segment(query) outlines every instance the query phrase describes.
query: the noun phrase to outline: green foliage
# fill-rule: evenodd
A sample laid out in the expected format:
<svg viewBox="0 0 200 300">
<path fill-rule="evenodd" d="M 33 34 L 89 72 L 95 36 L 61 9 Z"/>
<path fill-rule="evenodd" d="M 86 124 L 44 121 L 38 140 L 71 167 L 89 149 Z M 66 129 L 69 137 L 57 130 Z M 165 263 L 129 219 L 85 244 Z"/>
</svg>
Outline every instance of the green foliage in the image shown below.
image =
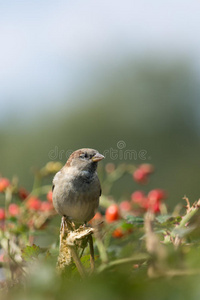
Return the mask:
<svg viewBox="0 0 200 300">
<path fill-rule="evenodd" d="M 44 250 L 34 244 L 31 246 L 27 246 L 21 250 L 22 255 L 21 253 L 22 258 L 26 261 L 30 261 L 34 258 L 38 258 L 39 254 L 45 253 L 44 252 Z"/>
<path fill-rule="evenodd" d="M 198 281 L 200 280 L 200 208 L 200 201 L 191 205 L 186 197 L 187 204 L 186 209 L 183 213 L 176 208 L 170 214 L 163 199 L 158 201 L 160 211 L 151 210 L 154 206 L 145 207 L 134 202 L 130 194 L 128 199 L 130 206 L 128 211 L 116 204 L 125 199 L 114 198 L 112 194 L 112 187 L 126 176 L 132 177 L 136 166 L 125 165 L 115 166 L 112 175 L 104 169 L 101 174 L 104 188 L 100 206 L 101 213 L 99 218 L 91 221 L 96 230 L 93 237 L 94 245 L 95 271 L 91 273 L 90 252 L 88 247 L 83 251 L 77 248 L 77 252 L 80 257 L 80 263 L 85 271 L 86 278 L 82 279 L 75 260 L 63 273 L 55 267 L 59 253 L 59 235 L 60 217 L 56 215 L 51 205 L 45 205 L 46 211 L 41 204 L 50 189 L 49 175 L 56 172 L 58 165 L 50 163 L 36 172 L 33 189 L 24 200 L 20 198 L 20 189 L 18 183 L 13 181 L 6 189 L 2 189 L 1 196 L 5 204 L 5 216 L 1 215 L 0 226 L 0 265 L 3 269 L 1 285 L 0 294 L 4 300 L 42 299 L 94 299 L 99 300 L 106 299 L 159 299 L 196 299 L 200 292 Z M 118 207 L 119 213 L 113 220 L 107 219 L 107 208 L 113 203 Z M 9 206 L 14 203 L 18 206 Z M 145 201 L 149 198 L 145 196 Z"/>
<path fill-rule="evenodd" d="M 144 218 L 135 216 L 129 216 L 128 214 L 127 218 L 127 222 L 136 226 L 142 226 L 144 223 Z"/>
</svg>

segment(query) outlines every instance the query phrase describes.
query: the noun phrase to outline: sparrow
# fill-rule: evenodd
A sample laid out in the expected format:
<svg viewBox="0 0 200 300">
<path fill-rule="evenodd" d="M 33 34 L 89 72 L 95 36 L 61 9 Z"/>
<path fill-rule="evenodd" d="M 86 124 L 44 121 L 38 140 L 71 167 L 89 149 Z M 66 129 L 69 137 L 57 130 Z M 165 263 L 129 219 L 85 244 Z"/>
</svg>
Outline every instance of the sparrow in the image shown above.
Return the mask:
<svg viewBox="0 0 200 300">
<path fill-rule="evenodd" d="M 53 180 L 53 204 L 56 210 L 61 216 L 74 223 L 77 224 L 85 223 L 93 218 L 99 205 L 99 198 L 101 195 L 101 188 L 99 179 L 96 171 L 98 162 L 105 158 L 105 157 L 96 150 L 88 148 L 82 148 L 72 153 L 64 166 L 55 176 Z"/>
</svg>

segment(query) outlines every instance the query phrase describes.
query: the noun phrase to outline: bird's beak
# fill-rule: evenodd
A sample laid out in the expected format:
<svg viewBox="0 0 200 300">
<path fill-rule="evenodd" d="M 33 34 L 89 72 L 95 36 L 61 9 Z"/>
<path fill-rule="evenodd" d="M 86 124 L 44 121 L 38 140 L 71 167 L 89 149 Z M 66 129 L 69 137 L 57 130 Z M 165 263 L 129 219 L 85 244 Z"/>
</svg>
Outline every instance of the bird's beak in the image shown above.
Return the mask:
<svg viewBox="0 0 200 300">
<path fill-rule="evenodd" d="M 98 153 L 96 153 L 92 158 L 93 163 L 94 162 L 97 162 L 105 158 L 102 154 Z"/>
</svg>

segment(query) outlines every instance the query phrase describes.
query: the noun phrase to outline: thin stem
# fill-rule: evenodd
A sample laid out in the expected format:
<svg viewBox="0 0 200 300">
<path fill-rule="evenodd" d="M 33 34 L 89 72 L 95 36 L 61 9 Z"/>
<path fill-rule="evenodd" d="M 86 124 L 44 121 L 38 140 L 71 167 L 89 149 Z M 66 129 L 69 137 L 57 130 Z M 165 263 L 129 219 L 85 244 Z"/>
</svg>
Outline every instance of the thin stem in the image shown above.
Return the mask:
<svg viewBox="0 0 200 300">
<path fill-rule="evenodd" d="M 41 176 L 39 174 L 35 174 L 33 186 L 31 194 L 35 193 L 33 194 L 36 196 L 40 195 L 39 194 L 39 191 L 41 187 Z"/>
<path fill-rule="evenodd" d="M 102 239 L 102 235 L 100 231 L 101 229 L 100 224 L 98 224 L 94 233 L 95 233 L 96 242 L 96 246 L 97 246 L 99 252 L 100 258 L 103 264 L 107 264 L 109 259 L 108 258 L 107 252 L 104 244 Z"/>
<path fill-rule="evenodd" d="M 138 256 L 134 256 L 129 258 L 124 258 L 113 261 L 110 262 L 105 265 L 105 264 L 100 266 L 97 271 L 99 272 L 97 273 L 99 273 L 114 266 L 130 263 L 140 263 L 144 262 L 150 258 L 151 257 L 147 254 L 139 254 Z"/>
<path fill-rule="evenodd" d="M 12 200 L 12 192 L 10 188 L 7 188 L 5 194 L 5 208 L 6 214 L 8 211 L 8 207 Z"/>
<path fill-rule="evenodd" d="M 10 260 L 9 261 L 8 265 L 9 263 L 9 267 L 11 275 L 11 279 L 13 280 L 14 279 L 13 268 L 12 268 Z M 10 253 L 10 241 L 8 238 L 7 243 L 7 251 L 9 258 L 11 256 Z"/>
<path fill-rule="evenodd" d="M 89 241 L 90 255 L 91 272 L 93 272 L 95 268 L 94 252 L 93 241 L 92 235 L 89 235 L 88 237 Z"/>
<path fill-rule="evenodd" d="M 100 258 L 103 264 L 107 264 L 108 260 L 108 256 L 104 245 L 101 239 L 97 238 L 96 240 L 96 244 L 99 251 Z"/>
<path fill-rule="evenodd" d="M 79 272 L 81 277 L 83 278 L 87 277 L 86 276 L 85 270 L 80 260 L 76 250 L 74 246 L 69 246 L 71 253 L 73 259 Z"/>
</svg>

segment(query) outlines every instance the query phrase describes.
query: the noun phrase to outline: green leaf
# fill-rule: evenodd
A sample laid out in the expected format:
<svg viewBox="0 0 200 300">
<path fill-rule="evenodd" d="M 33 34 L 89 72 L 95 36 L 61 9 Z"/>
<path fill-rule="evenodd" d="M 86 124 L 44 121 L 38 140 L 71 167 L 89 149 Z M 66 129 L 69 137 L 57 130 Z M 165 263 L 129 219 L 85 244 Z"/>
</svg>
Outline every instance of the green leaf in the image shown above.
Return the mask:
<svg viewBox="0 0 200 300">
<path fill-rule="evenodd" d="M 129 223 L 137 226 L 138 225 L 143 225 L 144 221 L 145 220 L 141 217 L 139 217 L 130 215 L 126 217 L 127 223 Z"/>
<path fill-rule="evenodd" d="M 170 219 L 171 217 L 171 215 L 167 215 L 169 214 L 165 215 L 160 215 L 156 217 L 156 219 L 159 223 L 163 223 Z"/>
<path fill-rule="evenodd" d="M 173 232 L 172 230 L 172 235 L 177 235 L 181 238 L 182 238 L 190 234 L 196 227 L 197 226 L 189 226 L 191 227 L 176 228 L 174 228 Z"/>
<path fill-rule="evenodd" d="M 31 246 L 27 246 L 23 249 L 22 249 L 21 253 L 22 251 L 22 257 L 25 261 L 29 261 L 33 259 L 33 258 L 37 258 L 39 254 L 44 253 L 44 250 L 34 244 Z"/>
<path fill-rule="evenodd" d="M 123 220 L 120 225 L 121 228 L 125 231 L 133 228 L 133 223 L 132 225 L 129 221 L 127 224 L 127 221 Z"/>
<path fill-rule="evenodd" d="M 90 255 L 84 255 L 81 259 L 81 261 L 84 267 L 86 268 L 90 268 Z"/>
<path fill-rule="evenodd" d="M 171 225 L 179 223 L 182 219 L 182 218 L 178 216 L 179 217 L 173 217 L 170 215 L 160 215 L 156 217 L 156 220 L 161 224 L 167 223 L 166 224 L 166 225 L 170 225 L 171 223 Z"/>
</svg>

